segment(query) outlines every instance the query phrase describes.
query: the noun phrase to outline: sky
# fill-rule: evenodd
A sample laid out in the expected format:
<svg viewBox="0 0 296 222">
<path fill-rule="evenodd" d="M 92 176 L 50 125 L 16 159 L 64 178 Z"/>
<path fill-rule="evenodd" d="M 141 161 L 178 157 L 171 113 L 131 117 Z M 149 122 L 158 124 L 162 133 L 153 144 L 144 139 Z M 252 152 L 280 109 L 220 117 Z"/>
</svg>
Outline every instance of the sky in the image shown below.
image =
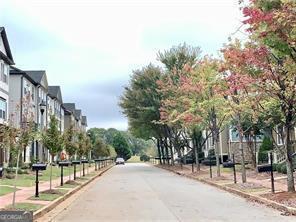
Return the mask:
<svg viewBox="0 0 296 222">
<path fill-rule="evenodd" d="M 123 87 L 127 86 L 133 70 L 138 69 L 150 63 L 159 64 L 156 58 L 157 52 L 165 50 L 185 42 L 193 46 L 199 46 L 204 54 L 216 55 L 227 40 L 234 33 L 241 24 L 241 14 L 239 10 L 238 0 L 114 0 L 0 0 L 0 26 L 5 26 L 16 67 L 25 70 L 46 70 L 49 85 L 61 85 L 64 102 L 74 102 L 88 118 L 89 127 L 115 128 L 123 130 L 128 129 L 128 123 L 118 104 L 119 98 L 123 91 Z"/>
</svg>

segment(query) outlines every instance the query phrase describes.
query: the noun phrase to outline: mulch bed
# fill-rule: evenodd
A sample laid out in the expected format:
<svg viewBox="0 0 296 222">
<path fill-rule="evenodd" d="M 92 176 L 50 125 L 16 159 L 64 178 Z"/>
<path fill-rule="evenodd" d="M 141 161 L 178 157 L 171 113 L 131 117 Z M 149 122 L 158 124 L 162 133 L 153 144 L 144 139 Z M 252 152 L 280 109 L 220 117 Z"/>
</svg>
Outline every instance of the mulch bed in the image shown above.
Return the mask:
<svg viewBox="0 0 296 222">
<path fill-rule="evenodd" d="M 296 208 L 296 193 L 283 192 L 279 192 L 279 193 L 272 194 L 272 193 L 260 195 L 263 197 L 274 201 L 285 205 L 287 206 Z"/>
<path fill-rule="evenodd" d="M 66 182 L 65 183 L 65 184 L 74 185 L 79 185 L 81 184 L 75 181 L 71 180 Z"/>
<path fill-rule="evenodd" d="M 249 191 L 253 190 L 254 192 L 254 190 L 267 189 L 264 186 L 252 183 L 239 183 L 235 184 L 232 184 L 226 185 L 233 188 L 238 189 L 242 191 Z"/>
<path fill-rule="evenodd" d="M 56 189 L 51 189 L 53 190 L 46 190 L 39 193 L 49 194 L 53 194 L 62 195 L 64 194 L 60 191 Z"/>
</svg>

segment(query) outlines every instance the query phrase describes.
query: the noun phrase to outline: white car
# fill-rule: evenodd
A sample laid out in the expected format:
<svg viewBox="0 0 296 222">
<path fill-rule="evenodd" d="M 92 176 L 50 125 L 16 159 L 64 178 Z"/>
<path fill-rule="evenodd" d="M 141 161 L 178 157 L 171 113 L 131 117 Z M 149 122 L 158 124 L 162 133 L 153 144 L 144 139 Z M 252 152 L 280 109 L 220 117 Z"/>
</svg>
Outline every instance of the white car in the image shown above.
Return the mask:
<svg viewBox="0 0 296 222">
<path fill-rule="evenodd" d="M 116 165 L 123 164 L 124 165 L 125 164 L 125 160 L 122 158 L 116 158 L 116 162 L 115 160 Z"/>
</svg>

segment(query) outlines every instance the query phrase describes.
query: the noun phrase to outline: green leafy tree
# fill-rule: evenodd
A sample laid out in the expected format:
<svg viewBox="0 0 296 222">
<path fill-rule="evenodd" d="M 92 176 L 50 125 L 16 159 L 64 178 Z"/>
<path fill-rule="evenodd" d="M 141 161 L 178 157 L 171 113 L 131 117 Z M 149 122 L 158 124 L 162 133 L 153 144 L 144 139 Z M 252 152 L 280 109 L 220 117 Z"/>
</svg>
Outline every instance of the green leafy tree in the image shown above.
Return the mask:
<svg viewBox="0 0 296 222">
<path fill-rule="evenodd" d="M 111 152 L 110 147 L 111 146 L 103 142 L 103 140 L 99 138 L 97 138 L 94 145 L 93 144 L 92 155 L 95 158 L 104 157 L 106 157 L 110 156 Z"/>
<path fill-rule="evenodd" d="M 128 160 L 131 156 L 132 153 L 128 144 L 128 143 L 124 137 L 121 133 L 117 133 L 113 139 L 113 141 L 112 145 L 115 149 L 116 152 L 118 156 L 124 158 L 126 160 Z"/>
<path fill-rule="evenodd" d="M 81 158 L 86 158 L 87 151 L 86 144 L 86 137 L 84 133 L 82 132 L 78 132 L 77 135 L 77 145 L 78 143 L 77 149 L 78 147 L 77 152 L 77 154 L 81 160 Z"/>
<path fill-rule="evenodd" d="M 75 154 L 77 150 L 77 145 L 78 147 L 76 140 L 75 142 L 75 137 L 76 133 L 75 133 L 73 125 L 72 125 L 64 132 L 63 137 L 63 141 L 64 147 L 69 157 L 69 159 L 72 159 Z"/>
<path fill-rule="evenodd" d="M 63 147 L 63 139 L 59 130 L 58 123 L 58 121 L 55 115 L 51 115 L 50 118 L 49 127 L 42 132 L 41 136 L 43 145 L 48 149 L 51 156 L 50 171 L 50 190 L 52 190 L 52 165 L 54 158 L 58 153 L 62 151 Z"/>
</svg>

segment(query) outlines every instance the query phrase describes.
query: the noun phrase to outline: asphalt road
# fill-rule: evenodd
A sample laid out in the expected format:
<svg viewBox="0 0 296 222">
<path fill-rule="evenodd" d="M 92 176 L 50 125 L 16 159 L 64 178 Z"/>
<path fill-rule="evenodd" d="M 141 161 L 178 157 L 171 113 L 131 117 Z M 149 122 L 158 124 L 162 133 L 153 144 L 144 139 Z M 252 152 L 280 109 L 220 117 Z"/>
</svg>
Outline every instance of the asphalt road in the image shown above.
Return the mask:
<svg viewBox="0 0 296 222">
<path fill-rule="evenodd" d="M 222 221 L 253 222 L 266 221 L 270 222 L 277 221 L 281 222 L 296 221 L 296 218 L 292 216 L 281 216 L 279 212 L 261 205 L 256 204 L 234 195 L 196 181 L 179 176 L 161 169 L 144 164 L 127 164 L 123 166 L 115 166 L 94 183 L 68 207 L 53 219 L 60 222 L 67 221 L 102 221 L 106 222 L 111 221 L 191 221 L 195 222 L 199 221 L 206 222 L 211 221 L 215 222 Z"/>
</svg>

